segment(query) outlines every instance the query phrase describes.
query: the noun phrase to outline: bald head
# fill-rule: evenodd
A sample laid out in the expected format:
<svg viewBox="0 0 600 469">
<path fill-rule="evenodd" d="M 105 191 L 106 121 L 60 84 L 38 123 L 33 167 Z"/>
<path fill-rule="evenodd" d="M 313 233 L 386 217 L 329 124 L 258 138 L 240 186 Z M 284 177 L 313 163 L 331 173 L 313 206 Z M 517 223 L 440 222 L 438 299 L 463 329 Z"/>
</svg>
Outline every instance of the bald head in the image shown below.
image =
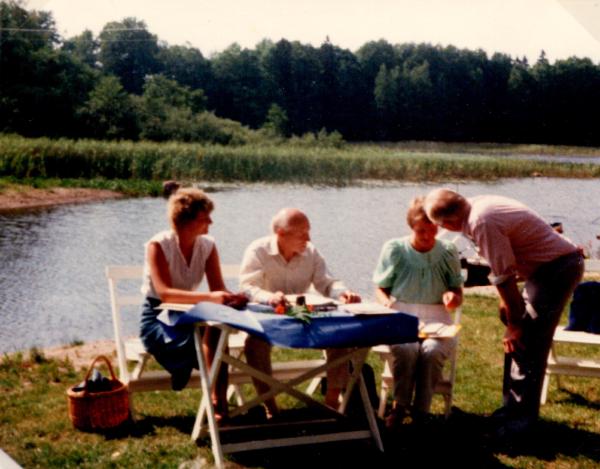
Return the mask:
<svg viewBox="0 0 600 469">
<path fill-rule="evenodd" d="M 442 188 L 433 190 L 425 197 L 424 204 L 425 211 L 427 215 L 431 220 L 447 229 L 454 231 L 460 231 L 463 221 L 468 215 L 470 206 L 467 200 L 461 195 L 456 192 L 449 189 Z"/>
<path fill-rule="evenodd" d="M 278 247 L 281 255 L 288 261 L 296 255 L 300 254 L 305 250 L 310 239 L 310 224 L 306 215 L 298 209 L 292 208 L 285 208 L 280 211 L 273 217 L 272 224 L 272 229 L 277 238 Z"/>
<path fill-rule="evenodd" d="M 271 224 L 272 231 L 276 233 L 281 230 L 288 231 L 296 226 L 308 224 L 308 218 L 303 212 L 295 208 L 283 208 L 273 218 Z"/>
</svg>

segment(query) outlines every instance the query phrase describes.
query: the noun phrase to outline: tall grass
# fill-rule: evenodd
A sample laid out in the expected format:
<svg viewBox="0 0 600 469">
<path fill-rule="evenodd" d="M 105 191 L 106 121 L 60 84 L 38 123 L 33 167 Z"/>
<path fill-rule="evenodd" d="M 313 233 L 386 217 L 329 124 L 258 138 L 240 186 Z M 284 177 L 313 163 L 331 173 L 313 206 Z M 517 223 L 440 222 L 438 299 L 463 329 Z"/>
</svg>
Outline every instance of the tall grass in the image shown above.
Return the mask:
<svg viewBox="0 0 600 469">
<path fill-rule="evenodd" d="M 120 179 L 158 180 L 175 178 L 180 179 L 253 182 L 289 182 L 340 185 L 362 179 L 381 180 L 427 181 L 468 179 L 491 179 L 505 177 L 528 177 L 535 176 L 582 178 L 600 177 L 600 165 L 536 161 L 504 156 L 493 157 L 467 152 L 435 152 L 370 145 L 345 145 L 340 148 L 321 146 L 318 139 L 311 145 L 289 142 L 280 144 L 231 146 L 176 143 L 126 142 L 107 142 L 87 140 L 74 140 L 27 139 L 16 136 L 0 136 L 0 176 L 85 179 L 102 178 L 107 180 Z"/>
</svg>

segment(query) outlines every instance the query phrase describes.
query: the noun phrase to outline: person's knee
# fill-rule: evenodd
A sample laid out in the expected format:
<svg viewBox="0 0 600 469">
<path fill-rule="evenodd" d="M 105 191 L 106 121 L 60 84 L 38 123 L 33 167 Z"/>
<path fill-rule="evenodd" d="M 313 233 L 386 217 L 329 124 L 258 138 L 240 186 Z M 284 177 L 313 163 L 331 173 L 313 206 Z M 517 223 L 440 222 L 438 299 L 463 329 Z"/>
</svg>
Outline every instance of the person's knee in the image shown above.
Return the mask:
<svg viewBox="0 0 600 469">
<path fill-rule="evenodd" d="M 258 338 L 249 335 L 245 342 L 244 352 L 246 356 L 247 361 L 252 364 L 257 362 L 261 363 L 270 361 L 271 346 L 266 342 Z"/>
<path fill-rule="evenodd" d="M 439 344 L 431 343 L 435 341 L 424 341 L 421 347 L 421 356 L 424 361 L 429 361 L 441 364 L 447 359 L 448 355 L 448 351 L 443 347 Z"/>
<path fill-rule="evenodd" d="M 395 360 L 415 360 L 418 356 L 420 352 L 420 344 L 416 342 L 414 343 L 401 344 L 391 345 L 390 349 Z"/>
</svg>

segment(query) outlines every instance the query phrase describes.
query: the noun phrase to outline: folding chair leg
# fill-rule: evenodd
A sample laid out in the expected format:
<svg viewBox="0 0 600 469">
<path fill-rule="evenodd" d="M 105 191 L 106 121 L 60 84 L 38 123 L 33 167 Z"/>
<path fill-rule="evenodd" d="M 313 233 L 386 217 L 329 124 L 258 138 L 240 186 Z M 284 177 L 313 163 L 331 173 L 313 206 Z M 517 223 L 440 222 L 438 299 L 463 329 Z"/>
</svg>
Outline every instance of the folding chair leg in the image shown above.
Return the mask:
<svg viewBox="0 0 600 469">
<path fill-rule="evenodd" d="M 228 386 L 227 393 L 227 401 L 231 400 L 232 397 L 235 396 L 237 405 L 240 406 L 244 404 L 245 400 L 241 392 L 240 386 L 237 384 L 231 384 Z"/>
<path fill-rule="evenodd" d="M 452 399 L 452 395 L 450 394 L 444 394 L 443 396 L 445 403 L 445 407 L 444 416 L 446 420 L 449 418 L 451 409 Z"/>
<path fill-rule="evenodd" d="M 306 393 L 309 395 L 313 395 L 319 386 L 321 382 L 321 378 L 320 377 L 316 377 L 311 380 L 311 381 L 308 387 L 307 388 Z"/>
<path fill-rule="evenodd" d="M 138 419 L 136 419 L 134 406 L 133 399 L 133 393 L 129 392 L 129 397 L 128 395 L 129 403 L 129 414 L 131 421 L 135 422 Z"/>
<path fill-rule="evenodd" d="M 549 386 L 550 376 L 547 372 L 544 376 L 544 378 L 541 395 L 540 400 L 540 404 L 542 405 L 546 403 L 547 399 L 548 390 Z"/>
<path fill-rule="evenodd" d="M 388 392 L 388 388 L 382 381 L 381 387 L 378 412 L 378 417 L 383 418 L 385 414 L 387 399 Z"/>
</svg>

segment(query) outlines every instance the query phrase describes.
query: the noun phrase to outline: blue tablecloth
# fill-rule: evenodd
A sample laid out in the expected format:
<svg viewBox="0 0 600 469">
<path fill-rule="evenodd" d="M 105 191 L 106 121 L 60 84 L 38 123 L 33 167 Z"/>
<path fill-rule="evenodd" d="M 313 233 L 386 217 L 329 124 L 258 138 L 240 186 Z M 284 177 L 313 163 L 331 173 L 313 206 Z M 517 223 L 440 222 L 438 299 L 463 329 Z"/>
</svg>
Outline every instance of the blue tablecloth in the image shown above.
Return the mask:
<svg viewBox="0 0 600 469">
<path fill-rule="evenodd" d="M 265 312 L 239 311 L 229 307 L 212 303 L 204 302 L 198 304 L 186 313 L 169 312 L 169 321 L 173 326 L 195 323 L 201 321 L 214 321 L 226 324 L 259 337 L 273 345 L 291 348 L 328 348 L 365 347 L 383 344 L 413 342 L 417 340 L 418 330 L 418 319 L 414 316 L 399 312 L 395 314 L 354 316 L 346 313 L 333 313 L 313 317 L 308 324 L 295 318 Z"/>
</svg>

